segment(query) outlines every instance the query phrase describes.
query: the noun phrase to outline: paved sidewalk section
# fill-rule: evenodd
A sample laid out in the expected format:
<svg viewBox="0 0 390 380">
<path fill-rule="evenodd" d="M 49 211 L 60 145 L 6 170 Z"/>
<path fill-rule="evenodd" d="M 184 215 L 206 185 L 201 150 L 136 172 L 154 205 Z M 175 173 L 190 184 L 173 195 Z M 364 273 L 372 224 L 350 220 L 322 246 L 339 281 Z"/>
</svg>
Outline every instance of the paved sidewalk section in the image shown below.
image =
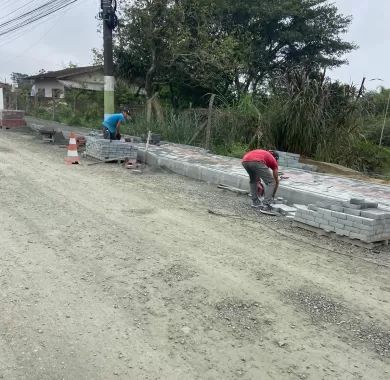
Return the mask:
<svg viewBox="0 0 390 380">
<path fill-rule="evenodd" d="M 290 204 L 311 204 L 320 201 L 348 201 L 352 198 L 363 198 L 369 201 L 377 202 L 384 208 L 390 207 L 390 186 L 375 184 L 359 180 L 329 175 L 281 166 L 280 170 L 283 172 L 283 177 L 278 195 L 284 197 Z M 244 190 L 249 190 L 248 176 L 241 164 L 239 159 L 211 154 L 203 149 L 189 146 L 174 144 L 166 144 L 161 146 L 149 146 L 146 156 L 146 163 L 168 169 L 178 174 L 217 185 L 224 184 Z M 139 159 L 145 160 L 145 146 L 139 146 Z"/>
<path fill-rule="evenodd" d="M 278 194 L 292 204 L 302 204 L 307 205 L 319 202 L 348 201 L 352 198 L 360 198 L 379 203 L 381 208 L 390 209 L 390 186 L 372 183 L 355 179 L 323 174 L 315 172 L 313 167 L 309 167 L 305 170 L 281 165 L 280 169 L 284 174 Z M 241 164 L 239 159 L 212 154 L 201 148 L 177 144 L 166 143 L 159 146 L 150 145 L 146 154 L 146 163 L 150 165 L 165 168 L 175 173 L 215 185 L 224 184 L 243 190 L 249 191 L 249 183 L 247 174 Z M 76 128 L 53 122 L 30 118 L 26 118 L 29 123 L 49 125 L 54 129 L 62 131 L 65 137 L 72 131 L 87 136 L 92 131 L 84 128 Z M 136 144 L 138 148 L 138 159 L 145 162 L 145 144 Z M 291 161 L 291 159 L 282 160 L 281 164 Z M 98 133 L 93 130 L 92 135 Z"/>
</svg>

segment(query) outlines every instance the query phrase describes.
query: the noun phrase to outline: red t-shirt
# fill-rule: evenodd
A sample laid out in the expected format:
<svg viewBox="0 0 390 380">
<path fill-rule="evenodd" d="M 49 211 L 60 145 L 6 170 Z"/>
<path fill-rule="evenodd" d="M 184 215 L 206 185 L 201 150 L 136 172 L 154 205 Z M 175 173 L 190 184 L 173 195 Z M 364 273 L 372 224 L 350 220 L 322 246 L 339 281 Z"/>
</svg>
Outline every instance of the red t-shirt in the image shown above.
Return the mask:
<svg viewBox="0 0 390 380">
<path fill-rule="evenodd" d="M 246 162 L 257 161 L 264 163 L 266 166 L 272 170 L 278 170 L 278 164 L 276 160 L 273 155 L 269 152 L 265 150 L 254 150 L 245 154 L 242 160 L 242 162 Z"/>
</svg>

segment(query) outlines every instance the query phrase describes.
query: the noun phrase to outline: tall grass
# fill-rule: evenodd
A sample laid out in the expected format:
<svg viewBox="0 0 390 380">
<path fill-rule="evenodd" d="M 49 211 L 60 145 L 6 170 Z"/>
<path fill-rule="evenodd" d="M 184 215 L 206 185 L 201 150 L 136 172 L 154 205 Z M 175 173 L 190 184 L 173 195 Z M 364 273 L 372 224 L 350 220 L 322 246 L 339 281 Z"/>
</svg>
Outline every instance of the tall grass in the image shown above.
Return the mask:
<svg viewBox="0 0 390 380">
<path fill-rule="evenodd" d="M 360 138 L 361 112 L 360 92 L 356 87 L 341 85 L 337 82 L 333 83 L 322 75 L 309 73 L 303 70 L 295 70 L 277 77 L 272 84 L 272 93 L 262 105 L 263 117 L 265 121 L 264 126 L 264 140 L 279 149 L 325 160 L 338 160 L 345 150 L 354 145 L 356 140 Z"/>
</svg>

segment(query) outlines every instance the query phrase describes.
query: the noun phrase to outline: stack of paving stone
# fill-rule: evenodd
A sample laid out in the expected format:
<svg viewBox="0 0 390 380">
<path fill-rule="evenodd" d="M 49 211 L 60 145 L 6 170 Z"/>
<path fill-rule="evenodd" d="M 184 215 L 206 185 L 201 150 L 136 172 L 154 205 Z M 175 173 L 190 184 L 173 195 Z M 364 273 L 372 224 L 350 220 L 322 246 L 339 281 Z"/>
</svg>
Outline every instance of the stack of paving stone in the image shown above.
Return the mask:
<svg viewBox="0 0 390 380">
<path fill-rule="evenodd" d="M 134 145 L 130 143 L 115 140 L 111 141 L 98 137 L 91 136 L 87 136 L 86 149 L 86 153 L 87 155 L 103 161 L 110 160 L 115 160 L 120 158 L 137 159 L 137 152 L 138 148 Z"/>
<path fill-rule="evenodd" d="M 25 112 L 21 110 L 0 110 L 0 127 L 7 128 L 12 128 L 21 127 L 26 125 L 26 122 L 24 118 L 25 114 Z"/>
<path fill-rule="evenodd" d="M 283 167 L 297 168 L 298 169 L 313 171 L 317 171 L 317 167 L 313 165 L 305 164 L 303 164 L 299 162 L 300 158 L 299 154 L 290 153 L 286 152 L 278 151 L 279 155 L 279 165 Z"/>
<path fill-rule="evenodd" d="M 302 206 L 297 209 L 294 220 L 297 226 L 307 225 L 328 233 L 332 233 L 352 239 L 356 239 L 366 243 L 385 242 L 390 239 L 390 211 L 378 208 L 378 204 L 374 202 L 367 202 L 363 199 L 351 199 L 350 202 L 335 202 L 330 204 L 319 202 L 316 205 Z"/>
</svg>

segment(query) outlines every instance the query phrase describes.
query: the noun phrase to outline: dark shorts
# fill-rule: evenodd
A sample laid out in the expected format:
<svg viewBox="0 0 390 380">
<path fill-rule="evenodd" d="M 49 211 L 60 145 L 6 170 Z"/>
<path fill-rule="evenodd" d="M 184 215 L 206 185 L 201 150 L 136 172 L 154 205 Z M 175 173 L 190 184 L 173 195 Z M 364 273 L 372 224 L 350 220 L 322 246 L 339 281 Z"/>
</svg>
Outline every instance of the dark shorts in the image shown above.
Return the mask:
<svg viewBox="0 0 390 380">
<path fill-rule="evenodd" d="M 103 125 L 103 135 L 104 139 L 111 140 L 119 140 L 121 139 L 121 135 L 119 133 L 117 134 L 109 131 L 109 129 Z"/>
</svg>

